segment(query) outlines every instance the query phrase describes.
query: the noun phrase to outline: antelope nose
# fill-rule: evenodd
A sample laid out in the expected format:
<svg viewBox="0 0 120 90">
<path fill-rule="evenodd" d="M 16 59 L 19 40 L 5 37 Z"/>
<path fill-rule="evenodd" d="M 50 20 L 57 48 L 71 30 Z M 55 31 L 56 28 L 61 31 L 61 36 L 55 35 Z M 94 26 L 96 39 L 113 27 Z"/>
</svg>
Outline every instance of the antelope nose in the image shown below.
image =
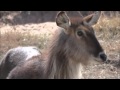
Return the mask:
<svg viewBox="0 0 120 90">
<path fill-rule="evenodd" d="M 102 60 L 105 61 L 107 60 L 107 58 L 106 54 L 103 53 L 99 55 Z"/>
</svg>

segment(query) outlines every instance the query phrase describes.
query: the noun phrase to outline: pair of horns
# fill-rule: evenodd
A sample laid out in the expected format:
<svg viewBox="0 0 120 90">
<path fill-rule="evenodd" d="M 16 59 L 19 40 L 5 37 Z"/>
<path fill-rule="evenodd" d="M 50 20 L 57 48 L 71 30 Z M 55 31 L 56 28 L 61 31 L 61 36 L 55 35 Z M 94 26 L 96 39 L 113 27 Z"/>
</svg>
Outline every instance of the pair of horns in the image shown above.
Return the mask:
<svg viewBox="0 0 120 90">
<path fill-rule="evenodd" d="M 89 16 L 83 17 L 83 15 L 79 12 L 81 11 L 77 11 L 79 14 L 83 19 L 83 23 L 86 25 L 91 25 L 89 26 L 96 24 L 98 21 L 101 14 L 101 11 L 97 11 L 92 14 L 88 15 Z M 58 15 L 63 14 L 65 14 L 67 17 L 67 13 L 64 11 L 60 11 L 58 14 Z"/>
</svg>

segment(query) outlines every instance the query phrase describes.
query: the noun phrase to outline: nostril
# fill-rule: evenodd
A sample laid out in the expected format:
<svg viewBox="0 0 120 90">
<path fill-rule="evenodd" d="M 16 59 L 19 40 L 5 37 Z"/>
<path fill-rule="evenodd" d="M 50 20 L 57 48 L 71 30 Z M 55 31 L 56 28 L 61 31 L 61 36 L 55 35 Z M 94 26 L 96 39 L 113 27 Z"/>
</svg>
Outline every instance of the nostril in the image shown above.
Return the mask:
<svg viewBox="0 0 120 90">
<path fill-rule="evenodd" d="M 100 58 L 104 61 L 108 60 L 107 59 L 107 56 L 104 54 L 100 54 Z"/>
</svg>

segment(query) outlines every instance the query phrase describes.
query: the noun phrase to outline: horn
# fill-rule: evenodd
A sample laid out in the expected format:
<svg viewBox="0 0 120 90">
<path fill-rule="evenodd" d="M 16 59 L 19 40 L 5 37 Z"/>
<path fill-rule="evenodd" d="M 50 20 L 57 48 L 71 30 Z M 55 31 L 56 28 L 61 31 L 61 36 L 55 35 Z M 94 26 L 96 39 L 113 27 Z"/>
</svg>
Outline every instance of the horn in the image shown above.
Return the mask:
<svg viewBox="0 0 120 90">
<path fill-rule="evenodd" d="M 93 23 L 97 23 L 98 20 L 101 14 L 101 12 L 100 11 L 96 11 L 93 16 L 91 22 L 90 20 L 89 25 L 92 25 Z"/>
<path fill-rule="evenodd" d="M 83 16 L 80 11 L 77 11 L 80 16 L 83 17 Z"/>
<path fill-rule="evenodd" d="M 93 12 L 95 13 L 90 15 L 86 17 L 85 18 L 85 19 L 91 17 L 93 18 L 91 20 L 88 24 L 84 19 L 83 23 L 86 25 L 89 25 L 90 26 L 96 23 L 97 23 L 98 20 L 101 14 L 101 11 L 95 11 L 97 12 Z"/>
<path fill-rule="evenodd" d="M 81 13 L 80 11 L 77 11 L 82 18 L 84 17 Z M 85 21 L 83 21 L 84 26 L 85 25 L 90 25 Z"/>
</svg>

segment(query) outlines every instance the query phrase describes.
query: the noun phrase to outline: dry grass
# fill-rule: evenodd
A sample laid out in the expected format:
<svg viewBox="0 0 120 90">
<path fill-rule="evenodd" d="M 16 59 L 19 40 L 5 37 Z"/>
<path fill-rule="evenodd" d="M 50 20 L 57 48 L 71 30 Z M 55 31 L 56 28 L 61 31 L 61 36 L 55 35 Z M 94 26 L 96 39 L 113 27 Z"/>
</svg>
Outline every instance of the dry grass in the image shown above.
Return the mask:
<svg viewBox="0 0 120 90">
<path fill-rule="evenodd" d="M 0 48 L 1 46 L 0 51 L 3 52 L 4 52 L 11 48 L 19 46 L 38 46 L 39 48 L 43 48 L 45 45 L 48 39 L 47 40 L 47 35 L 46 34 L 42 35 L 31 35 L 28 31 L 27 33 L 15 32 L 17 31 L 14 32 L 10 31 L 12 32 L 7 32 L 1 35 L 1 43 Z"/>
<path fill-rule="evenodd" d="M 9 49 L 19 46 L 36 46 L 41 49 L 43 49 L 46 45 L 49 39 L 48 35 L 49 36 L 52 34 L 48 33 L 43 33 L 45 34 L 39 33 L 39 31 L 34 31 L 34 29 L 31 33 L 32 27 L 30 31 L 29 31 L 28 27 L 25 31 L 24 29 L 19 27 L 18 25 L 16 29 L 15 30 L 15 26 L 8 26 L 10 25 L 1 27 L 0 32 L 0 58 L 2 58 L 2 57 Z M 24 28 L 26 27 L 24 26 L 23 26 Z"/>
<path fill-rule="evenodd" d="M 107 54 L 109 59 L 114 61 L 117 63 L 109 64 L 97 64 L 86 67 L 84 71 L 83 72 L 85 78 L 93 78 L 106 79 L 119 78 L 120 80 L 120 68 L 115 66 L 118 64 L 118 60 L 120 59 L 120 17 L 108 18 L 102 18 L 102 16 L 98 24 L 93 27 L 96 29 L 96 35 L 99 41 L 105 50 L 105 51 Z M 50 37 L 48 36 L 52 36 L 55 31 L 51 31 L 57 28 L 55 25 L 55 23 L 52 23 L 48 22 L 50 23 L 36 24 L 32 24 L 20 26 L 20 25 L 15 26 L 3 25 L 0 30 L 1 31 L 0 38 L 0 59 L 4 53 L 11 48 L 19 46 L 28 46 L 32 45 L 33 46 L 37 46 L 42 49 L 46 46 L 48 41 Z"/>
</svg>

